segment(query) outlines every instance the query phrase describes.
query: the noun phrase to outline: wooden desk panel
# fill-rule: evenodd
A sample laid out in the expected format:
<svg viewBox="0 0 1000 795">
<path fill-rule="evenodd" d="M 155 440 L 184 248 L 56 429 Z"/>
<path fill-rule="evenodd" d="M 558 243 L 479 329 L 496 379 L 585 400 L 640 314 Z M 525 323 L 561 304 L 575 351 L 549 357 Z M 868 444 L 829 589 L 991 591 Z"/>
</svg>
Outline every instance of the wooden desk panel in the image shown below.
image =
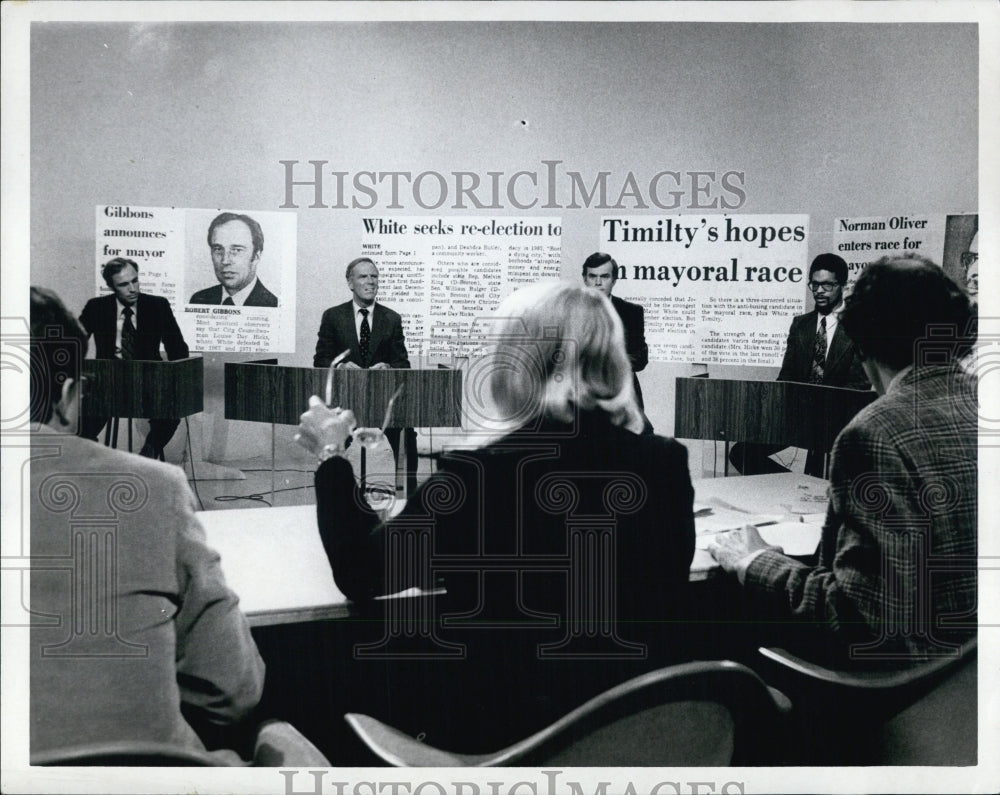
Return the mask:
<svg viewBox="0 0 1000 795">
<path fill-rule="evenodd" d="M 81 407 L 84 416 L 178 419 L 203 411 L 203 358 L 192 357 L 171 362 L 157 361 L 106 359 L 88 359 L 83 361 L 83 372 L 88 381 Z"/>
<path fill-rule="evenodd" d="M 679 438 L 751 442 L 794 446 L 828 452 L 841 429 L 864 407 L 878 397 L 874 392 L 798 383 L 696 378 L 677 378 L 676 386 L 674 435 Z"/>
<path fill-rule="evenodd" d="M 352 409 L 362 427 L 381 427 L 388 401 L 398 385 L 406 385 L 395 404 L 391 427 L 453 427 L 461 425 L 462 373 L 458 370 L 380 370 L 338 369 L 333 372 L 333 404 Z M 324 396 L 328 370 L 324 368 L 295 368 L 249 362 L 225 364 L 225 418 L 296 426 L 312 395 Z"/>
</svg>

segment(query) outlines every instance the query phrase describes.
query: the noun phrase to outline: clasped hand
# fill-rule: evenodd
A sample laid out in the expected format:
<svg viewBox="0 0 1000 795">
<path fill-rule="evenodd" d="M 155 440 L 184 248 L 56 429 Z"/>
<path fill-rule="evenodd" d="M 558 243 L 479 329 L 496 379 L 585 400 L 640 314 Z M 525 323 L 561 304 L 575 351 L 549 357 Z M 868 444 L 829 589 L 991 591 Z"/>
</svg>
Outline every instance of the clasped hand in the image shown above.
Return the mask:
<svg viewBox="0 0 1000 795">
<path fill-rule="evenodd" d="M 348 439 L 352 434 L 357 424 L 355 416 L 352 411 L 339 408 L 328 408 L 320 398 L 314 395 L 310 397 L 308 410 L 300 416 L 299 428 L 294 436 L 294 440 L 321 459 L 342 454 L 346 448 Z"/>
</svg>

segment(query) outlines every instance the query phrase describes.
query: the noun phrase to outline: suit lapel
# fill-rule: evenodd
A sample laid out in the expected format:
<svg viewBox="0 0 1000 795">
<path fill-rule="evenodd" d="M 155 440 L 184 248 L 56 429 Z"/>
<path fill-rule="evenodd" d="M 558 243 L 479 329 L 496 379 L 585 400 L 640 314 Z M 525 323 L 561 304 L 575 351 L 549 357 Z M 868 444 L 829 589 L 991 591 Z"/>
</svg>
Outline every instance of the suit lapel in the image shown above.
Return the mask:
<svg viewBox="0 0 1000 795">
<path fill-rule="evenodd" d="M 114 294 L 113 293 L 107 298 L 111 299 L 106 303 L 107 308 L 105 314 L 104 322 L 106 323 L 106 330 L 111 336 L 113 349 L 114 343 L 114 339 L 117 332 L 116 326 L 119 312 L 122 310 Z"/>
<path fill-rule="evenodd" d="M 375 352 L 384 336 L 385 324 L 386 318 L 384 308 L 380 308 L 378 313 L 372 313 L 370 317 L 371 331 L 371 335 L 369 345 L 369 361 L 366 366 L 373 360 Z"/>
<path fill-rule="evenodd" d="M 825 370 L 826 377 L 829 377 L 830 373 L 836 370 L 838 365 L 850 348 L 850 341 L 843 330 L 840 322 L 838 321 L 829 350 L 826 363 Z"/>
<path fill-rule="evenodd" d="M 805 315 L 799 330 L 799 336 L 801 343 L 798 347 L 799 360 L 798 366 L 802 381 L 808 382 L 811 371 L 813 358 L 817 324 L 817 314 L 815 310 Z"/>
</svg>

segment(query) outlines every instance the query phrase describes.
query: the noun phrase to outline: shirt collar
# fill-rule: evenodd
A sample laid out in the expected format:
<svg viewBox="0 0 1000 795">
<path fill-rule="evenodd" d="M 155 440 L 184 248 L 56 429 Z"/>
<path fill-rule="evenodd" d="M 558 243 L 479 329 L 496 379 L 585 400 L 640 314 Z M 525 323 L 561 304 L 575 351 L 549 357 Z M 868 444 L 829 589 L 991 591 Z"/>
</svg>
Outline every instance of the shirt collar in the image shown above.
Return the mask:
<svg viewBox="0 0 1000 795">
<path fill-rule="evenodd" d="M 817 328 L 822 318 L 826 318 L 828 327 L 832 325 L 836 326 L 839 322 L 840 315 L 844 307 L 844 303 L 842 300 L 837 307 L 827 315 L 823 315 L 817 311 L 818 318 L 817 319 Z"/>
<path fill-rule="evenodd" d="M 116 297 L 115 301 L 117 309 L 117 316 L 121 318 L 125 309 L 127 308 L 131 309 L 133 318 L 137 317 L 138 300 L 132 307 L 128 307 L 120 302 Z"/>
<path fill-rule="evenodd" d="M 252 281 L 236 293 L 231 295 L 228 294 L 224 287 L 222 289 L 223 294 L 222 299 L 224 302 L 227 297 L 231 297 L 234 305 L 243 306 L 246 300 L 257 284 L 258 278 L 255 276 Z"/>
<path fill-rule="evenodd" d="M 905 367 L 893 376 L 886 388 L 886 393 L 891 392 L 913 368 L 913 363 Z"/>
<path fill-rule="evenodd" d="M 367 309 L 370 317 L 372 313 L 375 306 L 375 301 L 370 305 L 366 307 L 359 305 L 356 300 L 352 299 L 353 311 L 356 317 L 361 309 Z"/>
</svg>

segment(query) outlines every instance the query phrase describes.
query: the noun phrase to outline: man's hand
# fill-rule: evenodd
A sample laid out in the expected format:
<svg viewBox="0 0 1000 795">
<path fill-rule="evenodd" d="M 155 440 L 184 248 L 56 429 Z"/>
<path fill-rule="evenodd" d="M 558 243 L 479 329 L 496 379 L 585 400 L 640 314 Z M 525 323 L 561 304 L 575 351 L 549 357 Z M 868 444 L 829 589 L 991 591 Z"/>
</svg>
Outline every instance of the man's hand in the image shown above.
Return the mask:
<svg viewBox="0 0 1000 795">
<path fill-rule="evenodd" d="M 374 370 L 391 369 L 389 364 L 385 362 L 380 362 L 372 365 L 369 369 Z"/>
<path fill-rule="evenodd" d="M 741 528 L 726 532 L 717 534 L 714 541 L 708 545 L 708 550 L 719 563 L 726 572 L 737 574 L 742 582 L 747 567 L 752 559 L 760 552 L 767 550 L 773 550 L 783 553 L 783 548 L 768 544 L 760 535 L 756 527 L 752 525 L 746 525 Z"/>
<path fill-rule="evenodd" d="M 346 361 L 338 365 L 338 368 L 349 369 L 363 369 L 359 365 L 350 361 Z"/>
<path fill-rule="evenodd" d="M 301 415 L 299 429 L 293 439 L 318 457 L 321 461 L 334 455 L 341 455 L 346 448 L 347 441 L 357 424 L 353 411 L 338 408 L 328 409 L 319 396 L 310 397 L 308 410 Z"/>
</svg>

